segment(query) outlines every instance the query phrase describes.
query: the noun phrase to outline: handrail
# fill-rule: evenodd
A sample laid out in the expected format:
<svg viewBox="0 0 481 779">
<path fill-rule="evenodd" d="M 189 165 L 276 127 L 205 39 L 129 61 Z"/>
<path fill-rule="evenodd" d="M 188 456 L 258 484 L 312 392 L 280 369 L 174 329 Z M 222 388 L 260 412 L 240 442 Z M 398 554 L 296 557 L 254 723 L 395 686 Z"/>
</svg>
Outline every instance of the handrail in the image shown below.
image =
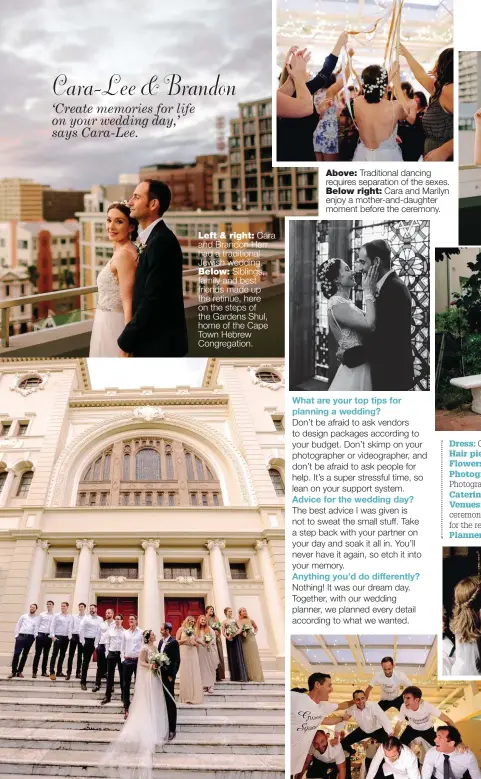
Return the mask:
<svg viewBox="0 0 481 779">
<path fill-rule="evenodd" d="M 473 164 L 467 164 L 465 165 L 459 165 L 458 167 L 460 171 L 465 170 L 480 170 L 481 172 L 481 166 Z"/>
<path fill-rule="evenodd" d="M 95 294 L 98 290 L 98 285 L 92 285 L 88 286 L 72 288 L 25 296 L 0 301 L 1 325 L 0 347 L 9 348 L 10 309 L 20 305 L 34 304 L 52 300 L 63 300 L 90 294 Z M 273 263 L 284 259 L 285 253 L 279 253 L 274 255 L 253 260 L 253 262 L 259 261 L 262 265 L 266 264 L 268 266 L 267 275 L 268 280 L 271 284 L 273 280 Z M 230 270 L 234 273 L 236 266 L 229 264 L 222 265 L 211 265 L 208 267 L 217 270 Z M 198 274 L 198 265 L 182 271 L 182 276 L 186 277 Z"/>
</svg>

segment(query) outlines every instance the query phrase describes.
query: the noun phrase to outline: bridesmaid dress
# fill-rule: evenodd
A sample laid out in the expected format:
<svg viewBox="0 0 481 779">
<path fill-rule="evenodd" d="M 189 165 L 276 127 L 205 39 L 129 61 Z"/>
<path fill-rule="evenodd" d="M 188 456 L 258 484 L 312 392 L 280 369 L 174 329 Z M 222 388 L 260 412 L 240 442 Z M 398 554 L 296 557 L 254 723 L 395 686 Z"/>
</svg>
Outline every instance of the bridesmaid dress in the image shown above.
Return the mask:
<svg viewBox="0 0 481 779">
<path fill-rule="evenodd" d="M 247 682 L 248 680 L 247 672 L 243 652 L 241 636 L 237 635 L 233 640 L 226 640 L 227 655 L 230 675 L 230 680 L 237 682 Z M 230 624 L 234 624 L 237 630 L 237 625 L 236 620 L 232 619 L 223 623 L 227 628 Z"/>
<path fill-rule="evenodd" d="M 199 659 L 199 650 L 197 645 L 183 644 L 180 647 L 180 652 L 181 660 L 179 672 L 179 699 L 181 703 L 198 704 L 203 703 L 203 689 Z M 183 630 L 180 637 L 183 641 L 186 637 Z"/>
</svg>

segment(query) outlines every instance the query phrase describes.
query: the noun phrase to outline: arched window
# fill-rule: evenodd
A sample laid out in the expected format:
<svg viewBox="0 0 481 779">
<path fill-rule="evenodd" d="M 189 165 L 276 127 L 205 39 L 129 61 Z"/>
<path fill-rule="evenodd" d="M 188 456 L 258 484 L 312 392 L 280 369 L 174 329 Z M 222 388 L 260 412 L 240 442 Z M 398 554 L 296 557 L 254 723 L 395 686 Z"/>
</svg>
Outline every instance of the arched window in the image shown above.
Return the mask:
<svg viewBox="0 0 481 779">
<path fill-rule="evenodd" d="M 130 462 L 131 458 L 130 453 L 130 448 L 127 447 L 124 451 L 123 464 L 123 481 L 130 481 Z"/>
<path fill-rule="evenodd" d="M 28 494 L 30 486 L 32 482 L 33 476 L 33 471 L 25 471 L 22 475 L 20 480 L 19 487 L 17 493 L 17 497 L 26 497 Z"/>
<path fill-rule="evenodd" d="M 197 479 L 203 482 L 205 478 L 204 474 L 204 470 L 202 461 L 196 455 L 195 459 L 195 463 L 196 469 Z"/>
<path fill-rule="evenodd" d="M 274 468 L 269 468 L 269 475 L 275 491 L 276 495 L 281 496 L 285 496 L 285 491 L 283 481 L 280 472 Z"/>
<path fill-rule="evenodd" d="M 172 454 L 172 450 L 170 445 L 165 447 L 166 469 L 166 476 L 168 480 L 174 480 L 174 474 Z"/>
<path fill-rule="evenodd" d="M 21 381 L 17 386 L 22 389 L 26 389 L 34 387 L 42 384 L 42 379 L 37 376 L 31 376 Z"/>
<path fill-rule="evenodd" d="M 103 479 L 104 481 L 108 481 L 110 478 L 111 456 L 111 452 L 107 453 L 106 453 L 104 458 Z"/>
<path fill-rule="evenodd" d="M 281 378 L 278 374 L 273 371 L 267 370 L 258 370 L 255 375 L 261 382 L 268 383 L 281 383 Z"/>
<path fill-rule="evenodd" d="M 92 474 L 92 465 L 89 465 L 89 466 L 86 472 L 85 473 L 83 481 L 91 480 Z"/>
<path fill-rule="evenodd" d="M 8 474 L 7 471 L 2 471 L 0 474 L 0 493 L 1 493 L 5 484 L 7 477 Z"/>
<path fill-rule="evenodd" d="M 151 481 L 156 480 L 160 480 L 161 476 L 160 461 L 160 456 L 156 450 L 148 448 L 140 450 L 136 456 L 135 461 L 136 480 L 147 480 Z"/>
<path fill-rule="evenodd" d="M 93 481 L 100 481 L 101 463 L 101 458 L 98 458 L 95 462 L 93 468 Z"/>
<path fill-rule="evenodd" d="M 187 477 L 189 481 L 193 481 L 194 479 L 194 474 L 192 460 L 192 456 L 189 452 L 185 452 L 185 456 L 187 472 Z"/>
</svg>

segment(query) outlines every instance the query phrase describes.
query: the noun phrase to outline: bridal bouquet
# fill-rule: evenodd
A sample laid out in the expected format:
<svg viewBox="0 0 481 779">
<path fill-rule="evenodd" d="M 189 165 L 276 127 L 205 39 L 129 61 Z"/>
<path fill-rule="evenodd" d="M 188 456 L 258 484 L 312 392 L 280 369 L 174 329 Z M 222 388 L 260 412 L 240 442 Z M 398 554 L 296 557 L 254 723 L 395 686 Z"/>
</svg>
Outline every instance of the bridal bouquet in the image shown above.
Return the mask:
<svg viewBox="0 0 481 779">
<path fill-rule="evenodd" d="M 155 675 L 160 676 L 162 668 L 166 668 L 170 664 L 170 660 L 166 653 L 159 652 L 151 654 L 149 661 L 153 672 Z"/>
<path fill-rule="evenodd" d="M 228 637 L 233 638 L 237 635 L 237 627 L 234 623 L 230 623 L 230 624 L 226 626 L 226 633 Z"/>
<path fill-rule="evenodd" d="M 242 633 L 244 638 L 246 638 L 249 633 L 253 631 L 253 627 L 246 623 L 245 622 L 242 626 Z"/>
<path fill-rule="evenodd" d="M 221 629 L 221 623 L 218 621 L 213 621 L 211 624 L 211 628 L 215 631 L 220 631 Z"/>
</svg>

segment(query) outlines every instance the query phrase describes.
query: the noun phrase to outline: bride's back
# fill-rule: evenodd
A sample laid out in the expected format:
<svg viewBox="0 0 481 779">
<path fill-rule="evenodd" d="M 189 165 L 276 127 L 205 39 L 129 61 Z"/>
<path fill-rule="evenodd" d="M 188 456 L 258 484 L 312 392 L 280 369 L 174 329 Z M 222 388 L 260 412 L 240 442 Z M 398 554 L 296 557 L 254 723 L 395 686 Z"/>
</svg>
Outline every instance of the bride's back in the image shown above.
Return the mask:
<svg viewBox="0 0 481 779">
<path fill-rule="evenodd" d="M 378 148 L 393 135 L 395 129 L 400 117 L 400 106 L 398 101 L 390 101 L 385 97 L 376 103 L 368 103 L 362 95 L 354 100 L 354 117 L 359 130 L 361 140 L 367 148 L 373 150 Z"/>
</svg>

